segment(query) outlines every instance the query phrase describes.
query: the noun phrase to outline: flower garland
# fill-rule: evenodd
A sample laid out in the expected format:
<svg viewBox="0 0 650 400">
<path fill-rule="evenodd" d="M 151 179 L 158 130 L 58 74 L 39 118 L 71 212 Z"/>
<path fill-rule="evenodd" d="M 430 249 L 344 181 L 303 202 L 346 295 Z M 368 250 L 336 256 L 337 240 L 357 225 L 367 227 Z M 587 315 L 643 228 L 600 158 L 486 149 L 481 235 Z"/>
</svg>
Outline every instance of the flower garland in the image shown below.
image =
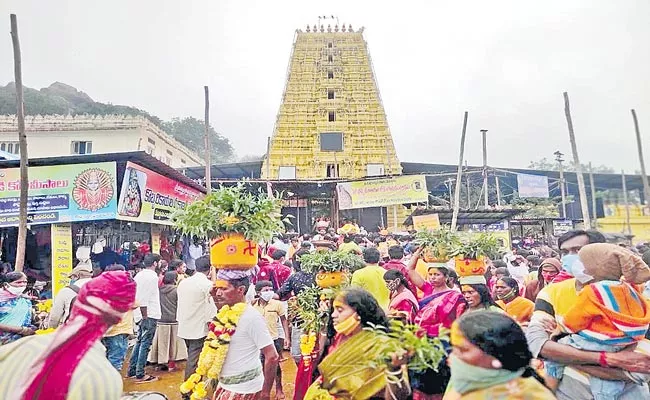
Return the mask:
<svg viewBox="0 0 650 400">
<path fill-rule="evenodd" d="M 217 314 L 213 321 L 209 323 L 209 331 L 199 358 L 196 372 L 189 377 L 180 387 L 181 393 L 186 394 L 192 392 L 191 399 L 196 400 L 204 399 L 207 395 L 207 391 L 206 386 L 213 381 L 217 381 L 227 355 L 232 336 L 235 332 L 236 327 L 246 307 L 246 303 L 238 303 L 231 307 L 227 305 L 222 307 Z"/>
<path fill-rule="evenodd" d="M 316 336 L 315 332 L 310 332 L 309 334 L 305 334 L 301 335 L 300 340 L 300 346 L 301 354 L 303 357 L 304 362 L 307 367 L 311 361 L 311 356 L 316 344 Z"/>
</svg>

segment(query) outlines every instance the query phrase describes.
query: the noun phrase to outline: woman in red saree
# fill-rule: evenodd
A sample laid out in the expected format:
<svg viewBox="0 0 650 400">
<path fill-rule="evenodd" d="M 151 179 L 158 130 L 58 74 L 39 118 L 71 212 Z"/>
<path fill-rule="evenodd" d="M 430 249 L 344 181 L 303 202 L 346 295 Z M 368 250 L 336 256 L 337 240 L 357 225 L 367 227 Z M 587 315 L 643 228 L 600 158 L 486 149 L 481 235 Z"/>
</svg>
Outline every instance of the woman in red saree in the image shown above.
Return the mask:
<svg viewBox="0 0 650 400">
<path fill-rule="evenodd" d="M 429 337 L 437 337 L 448 332 L 453 322 L 466 310 L 467 306 L 463 296 L 460 291 L 448 287 L 447 282 L 449 271 L 443 264 L 430 265 L 428 269 L 428 281 L 425 280 L 414 270 L 422 250 L 418 249 L 414 254 L 407 267 L 411 281 L 423 292 L 423 297 L 419 304 L 420 308 L 416 316 L 415 321 Z M 444 358 L 439 366 L 438 371 L 430 370 L 423 374 L 409 374 L 413 391 L 413 400 L 425 400 L 442 399 L 445 390 L 450 378 L 450 371 Z M 448 351 L 452 350 L 448 340 L 441 338 L 442 343 Z"/>
<path fill-rule="evenodd" d="M 396 270 L 388 270 L 384 275 L 384 279 L 390 292 L 390 301 L 388 315 L 391 318 L 395 318 L 410 324 L 414 323 L 415 318 L 419 308 L 418 302 L 414 294 L 408 287 L 408 281 L 401 271 Z"/>
</svg>

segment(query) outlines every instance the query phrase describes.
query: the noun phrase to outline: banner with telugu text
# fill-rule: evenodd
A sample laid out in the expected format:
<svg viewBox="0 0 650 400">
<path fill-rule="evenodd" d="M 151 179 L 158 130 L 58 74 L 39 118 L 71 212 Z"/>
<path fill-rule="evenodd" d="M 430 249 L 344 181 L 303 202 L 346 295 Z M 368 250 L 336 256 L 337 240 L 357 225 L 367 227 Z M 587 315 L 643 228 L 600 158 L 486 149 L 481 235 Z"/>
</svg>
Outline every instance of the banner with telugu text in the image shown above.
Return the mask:
<svg viewBox="0 0 650 400">
<path fill-rule="evenodd" d="M 52 273 L 52 292 L 54 297 L 63 288 L 70 283 L 69 275 L 72 271 L 73 267 L 72 244 L 72 233 L 70 224 L 51 224 Z"/>
<path fill-rule="evenodd" d="M 337 189 L 339 209 L 341 210 L 374 207 L 379 207 L 400 204 L 428 202 L 428 192 L 426 184 L 426 178 L 422 175 L 411 175 L 409 176 L 400 176 L 391 178 L 357 181 L 341 183 L 337 184 Z"/>
<path fill-rule="evenodd" d="M 28 205 L 28 224 L 45 224 L 63 222 L 69 222 L 114 219 L 117 211 L 116 168 L 116 162 L 73 164 L 50 166 L 30 167 L 28 171 L 29 177 Z M 20 175 L 19 168 L 0 169 L 0 226 L 17 226 L 19 217 Z"/>
<path fill-rule="evenodd" d="M 203 193 L 173 179 L 166 177 L 132 162 L 128 162 L 126 167 L 117 208 L 117 219 L 129 221 L 135 221 L 167 225 L 173 225 L 170 218 L 174 211 L 185 208 L 189 204 L 204 197 Z"/>
</svg>

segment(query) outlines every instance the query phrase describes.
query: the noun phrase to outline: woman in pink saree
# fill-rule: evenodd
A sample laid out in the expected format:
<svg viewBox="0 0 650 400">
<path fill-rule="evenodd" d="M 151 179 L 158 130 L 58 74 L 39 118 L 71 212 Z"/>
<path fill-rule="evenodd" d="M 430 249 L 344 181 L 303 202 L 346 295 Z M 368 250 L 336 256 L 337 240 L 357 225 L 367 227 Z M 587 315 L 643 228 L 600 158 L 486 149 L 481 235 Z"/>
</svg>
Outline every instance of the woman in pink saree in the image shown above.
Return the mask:
<svg viewBox="0 0 650 400">
<path fill-rule="evenodd" d="M 418 302 L 414 294 L 408 287 L 408 281 L 401 271 L 395 269 L 386 271 L 383 278 L 390 292 L 390 301 L 388 313 L 388 317 L 398 319 L 409 324 L 413 324 L 419 308 Z"/>
</svg>

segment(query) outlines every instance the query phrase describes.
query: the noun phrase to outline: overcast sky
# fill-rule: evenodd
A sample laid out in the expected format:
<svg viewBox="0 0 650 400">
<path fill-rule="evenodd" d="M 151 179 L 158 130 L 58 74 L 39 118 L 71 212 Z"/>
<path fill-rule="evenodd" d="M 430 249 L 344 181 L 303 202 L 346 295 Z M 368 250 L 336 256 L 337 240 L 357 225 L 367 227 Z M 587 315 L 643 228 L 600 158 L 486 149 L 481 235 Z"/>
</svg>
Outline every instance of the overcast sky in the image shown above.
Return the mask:
<svg viewBox="0 0 650 400">
<path fill-rule="evenodd" d="M 364 26 L 388 120 L 401 162 L 457 163 L 463 112 L 469 111 L 466 157 L 470 164 L 481 164 L 480 129 L 488 129 L 489 163 L 497 166 L 526 167 L 530 161 L 552 156 L 555 149 L 571 154 L 561 92 L 569 92 L 581 160 L 633 171 L 639 169 L 630 107 L 638 111 L 647 156 L 650 160 L 650 2 L 646 0 L 474 1 L 346 1 L 190 0 L 123 0 L 101 1 L 75 0 L 3 0 L 4 35 L 0 43 L 0 85 L 14 80 L 8 12 L 18 14 L 25 85 L 39 89 L 57 80 L 74 86 L 98 101 L 139 107 L 164 119 L 187 116 L 203 117 L 203 84 L 211 87 L 211 123 L 230 139 L 238 155 L 263 154 L 279 108 L 294 31 L 316 23 L 318 15 L 334 15 L 356 29 Z"/>
</svg>

